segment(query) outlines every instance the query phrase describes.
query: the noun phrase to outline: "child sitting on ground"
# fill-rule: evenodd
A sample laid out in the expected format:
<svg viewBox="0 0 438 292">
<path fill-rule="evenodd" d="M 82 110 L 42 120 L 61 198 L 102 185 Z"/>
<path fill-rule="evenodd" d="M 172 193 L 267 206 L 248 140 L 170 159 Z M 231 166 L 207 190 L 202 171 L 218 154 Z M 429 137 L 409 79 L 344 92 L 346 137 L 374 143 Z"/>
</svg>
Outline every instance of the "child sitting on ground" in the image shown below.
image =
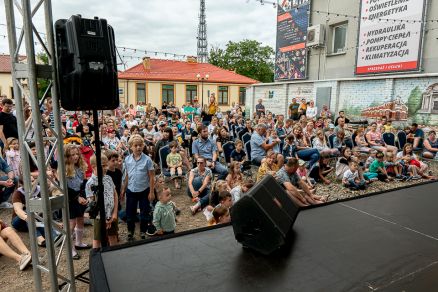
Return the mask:
<svg viewBox="0 0 438 292">
<path fill-rule="evenodd" d="M 401 174 L 403 178 L 405 181 L 409 181 L 413 179 L 414 177 L 418 177 L 418 175 L 416 169 L 418 169 L 414 166 L 410 165 L 411 157 L 410 155 L 405 155 L 407 156 L 403 156 L 401 160 L 399 161 L 401 168 Z"/>
<path fill-rule="evenodd" d="M 215 205 L 213 209 L 213 206 L 211 205 L 207 206 L 204 212 L 204 214 L 206 217 L 207 221 L 210 221 L 213 215 L 213 210 L 221 206 L 225 207 L 228 209 L 232 207 L 233 203 L 232 199 L 232 195 L 227 191 L 221 191 L 219 195 L 219 204 Z"/>
<path fill-rule="evenodd" d="M 370 156 L 366 159 L 365 164 L 365 168 L 368 169 L 372 162 L 376 159 L 377 151 L 378 150 L 372 149 L 371 148 L 369 155 Z"/>
<path fill-rule="evenodd" d="M 228 208 L 224 206 L 218 206 L 218 207 L 214 209 L 212 213 L 212 217 L 209 221 L 208 225 L 211 226 L 219 224 L 222 224 L 230 222 L 231 220 L 229 208 Z"/>
<path fill-rule="evenodd" d="M 306 166 L 306 162 L 300 159 L 299 158 L 298 164 L 299 162 L 299 166 L 296 172 L 303 182 L 307 185 L 309 189 L 313 190 L 316 184 L 315 180 L 310 178 L 309 179 L 308 172 Z"/>
<path fill-rule="evenodd" d="M 103 173 L 103 191 L 105 211 L 105 218 L 107 234 L 101 234 L 100 219 L 100 212 L 94 221 L 94 233 L 93 248 L 101 248 L 101 241 L 102 237 L 107 235 L 110 247 L 117 244 L 118 232 L 118 222 L 117 218 L 118 212 L 118 196 L 112 178 L 108 175 L 106 173 L 108 165 L 108 159 L 105 155 L 101 155 L 101 162 Z M 97 167 L 96 156 L 93 155 L 90 159 L 90 161 L 93 173 L 90 179 L 87 181 L 85 189 L 86 196 L 89 202 L 98 200 L 97 195 L 98 180 L 97 173 Z"/>
<path fill-rule="evenodd" d="M 402 180 L 403 179 L 401 175 L 401 165 L 396 161 L 395 157 L 392 152 L 387 152 L 386 155 L 384 165 L 385 163 L 386 172 L 387 172 L 389 176 L 396 176 L 394 177 L 398 180 Z"/>
<path fill-rule="evenodd" d="M 246 192 L 247 192 L 254 186 L 254 182 L 251 180 L 249 180 L 233 188 L 230 192 L 232 196 L 232 199 L 234 205 Z"/>
<path fill-rule="evenodd" d="M 182 175 L 182 157 L 178 150 L 178 143 L 175 141 L 173 141 L 169 143 L 169 147 L 171 152 L 167 155 L 166 161 L 169 168 L 170 173 L 171 177 L 174 181 L 176 190 L 177 189 L 181 188 L 180 187 L 178 180 Z M 178 177 L 177 179 L 176 174 L 177 172 Z"/>
<path fill-rule="evenodd" d="M 176 221 L 174 209 L 174 205 L 171 200 L 171 193 L 169 187 L 163 187 L 160 191 L 159 189 L 158 198 L 159 200 L 155 206 L 153 214 L 153 223 L 156 229 L 156 234 L 159 235 L 174 234 L 176 226 Z"/>
<path fill-rule="evenodd" d="M 344 173 L 342 181 L 343 185 L 353 190 L 357 190 L 361 189 L 362 190 L 366 189 L 366 183 L 364 179 L 359 176 L 358 165 L 358 163 L 352 160 L 349 164 L 349 169 Z"/>
<path fill-rule="evenodd" d="M 391 181 L 386 171 L 386 169 L 383 160 L 384 162 L 384 155 L 381 151 L 376 154 L 376 159 L 370 164 L 368 172 L 364 174 L 365 179 L 370 180 L 377 178 L 377 179 L 381 181 L 387 182 Z"/>
<path fill-rule="evenodd" d="M 330 179 L 327 178 L 330 172 L 331 172 L 335 169 L 329 165 L 330 160 L 326 157 L 320 157 L 320 159 L 318 163 L 314 165 L 314 166 L 310 171 L 308 176 L 317 182 L 322 182 L 327 185 L 331 183 Z"/>
<path fill-rule="evenodd" d="M 239 162 L 235 161 L 232 161 L 229 168 L 229 173 L 225 179 L 228 184 L 229 188 L 231 189 L 239 185 L 243 182 L 243 174 L 242 174 Z"/>
</svg>

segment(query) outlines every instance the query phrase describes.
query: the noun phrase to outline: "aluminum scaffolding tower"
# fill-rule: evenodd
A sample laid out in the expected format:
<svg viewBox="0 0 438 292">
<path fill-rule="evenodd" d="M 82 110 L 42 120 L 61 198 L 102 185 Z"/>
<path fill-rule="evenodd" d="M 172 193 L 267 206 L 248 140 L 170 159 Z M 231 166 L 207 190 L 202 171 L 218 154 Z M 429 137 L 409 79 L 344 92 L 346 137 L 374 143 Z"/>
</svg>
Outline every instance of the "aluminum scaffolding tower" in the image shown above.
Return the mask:
<svg viewBox="0 0 438 292">
<path fill-rule="evenodd" d="M 205 0 L 200 0 L 200 11 L 199 20 L 197 41 L 197 54 L 198 62 L 203 63 L 207 63 L 208 61 L 208 52 L 207 31 L 206 17 L 205 10 Z"/>
<path fill-rule="evenodd" d="M 63 153 L 63 142 L 59 99 L 56 91 L 57 81 L 52 10 L 51 0 L 39 0 L 32 9 L 30 0 L 22 0 L 21 5 L 18 0 L 4 0 L 6 13 L 9 47 L 12 63 L 12 73 L 20 147 L 20 151 L 26 201 L 35 290 L 43 291 L 41 271 L 46 272 L 50 281 L 50 291 L 60 291 L 58 280 L 65 281 L 62 291 L 76 291 L 75 280 L 71 251 L 72 247 L 70 236 L 68 205 Z M 35 220 L 40 220 L 45 226 L 46 252 L 40 258 L 35 233 L 36 227 Z M 42 119 L 40 107 L 51 93 L 53 108 L 54 128 L 51 128 L 47 121 Z M 37 165 L 39 172 L 38 183 L 41 189 L 41 198 L 31 198 L 35 186 L 31 181 L 29 158 Z M 48 55 L 49 65 L 36 64 L 34 35 L 44 49 L 44 53 Z M 42 33 L 38 32 L 33 22 L 33 17 L 40 9 L 44 11 L 45 29 L 44 38 Z M 53 179 L 47 172 L 50 161 L 53 155 L 57 155 L 58 169 L 58 180 Z M 50 79 L 49 85 L 41 100 L 38 98 L 38 78 Z M 63 229 L 52 220 L 52 211 L 62 209 Z M 32 112 L 30 120 L 24 121 L 23 102 L 22 97 L 29 102 Z M 15 12 L 19 12 L 23 25 L 17 42 Z M 53 228 L 62 233 L 62 240 L 60 246 L 55 245 L 52 233 Z M 24 40 L 27 62 L 24 64 L 19 62 L 19 52 Z M 60 190 L 61 195 L 51 197 L 49 191 L 50 185 Z M 35 158 L 27 143 L 31 141 L 35 142 L 37 153 Z M 65 260 L 65 276 L 60 273 L 59 264 L 61 259 Z M 48 142 L 53 146 L 46 158 L 44 146 Z M 45 135 L 43 125 L 50 131 L 52 135 Z M 27 91 L 23 85 L 27 84 Z"/>
</svg>

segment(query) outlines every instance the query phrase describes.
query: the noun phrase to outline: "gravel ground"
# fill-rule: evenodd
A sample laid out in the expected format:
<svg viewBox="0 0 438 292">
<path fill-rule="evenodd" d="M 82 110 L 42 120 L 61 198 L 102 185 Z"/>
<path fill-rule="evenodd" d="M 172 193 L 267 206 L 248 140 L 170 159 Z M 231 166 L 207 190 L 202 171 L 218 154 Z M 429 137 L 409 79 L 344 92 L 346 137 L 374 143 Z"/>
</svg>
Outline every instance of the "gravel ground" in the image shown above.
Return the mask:
<svg viewBox="0 0 438 292">
<path fill-rule="evenodd" d="M 417 184 L 426 181 L 424 179 L 408 182 L 403 182 L 393 181 L 389 183 L 375 182 L 369 185 L 366 191 L 352 191 L 345 188 L 335 181 L 328 185 L 319 184 L 316 191 L 318 195 L 325 195 L 330 194 L 329 201 L 332 201 L 360 196 L 375 192 L 385 191 L 405 186 Z M 33 291 L 33 275 L 31 267 L 24 271 L 20 272 L 16 263 L 0 255 L 0 273 L 1 271 L 0 283 L 1 291 Z M 179 190 L 172 189 L 173 200 L 181 210 L 181 214 L 177 218 L 177 232 L 206 226 L 207 222 L 203 214 L 199 213 L 194 216 L 191 215 L 189 208 L 191 200 L 187 197 L 184 186 Z M 80 251 L 81 259 L 74 262 L 75 274 L 78 274 L 88 269 L 88 255 L 89 251 Z M 120 242 L 123 243 L 127 241 L 127 233 L 126 224 L 123 223 L 119 225 L 119 234 Z M 12 210 L 0 209 L 0 219 L 9 224 L 11 217 Z M 91 243 L 93 230 L 91 226 L 86 226 L 85 237 L 85 242 Z M 430 162 L 430 168 L 436 176 L 438 173 L 438 162 Z M 88 291 L 88 286 L 82 283 L 77 281 L 77 291 Z M 24 233 L 19 233 L 26 245 L 29 246 L 29 241 L 28 234 Z M 49 281 L 46 275 L 43 275 L 44 290 L 48 290 Z M 60 274 L 65 273 L 65 262 L 61 261 L 60 266 Z M 45 248 L 39 248 L 40 258 L 45 256 Z"/>
</svg>

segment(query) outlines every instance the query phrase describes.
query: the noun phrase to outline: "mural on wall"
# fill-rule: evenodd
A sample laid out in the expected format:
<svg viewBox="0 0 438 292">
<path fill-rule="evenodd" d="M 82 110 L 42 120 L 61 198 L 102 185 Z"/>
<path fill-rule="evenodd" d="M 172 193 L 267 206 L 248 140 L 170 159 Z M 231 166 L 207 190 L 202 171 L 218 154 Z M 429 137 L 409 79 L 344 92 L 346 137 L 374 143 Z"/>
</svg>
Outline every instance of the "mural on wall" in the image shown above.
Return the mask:
<svg viewBox="0 0 438 292">
<path fill-rule="evenodd" d="M 396 100 L 388 102 L 375 106 L 371 106 L 362 110 L 361 115 L 362 117 L 371 118 L 383 117 L 384 115 L 388 120 L 397 121 L 406 121 L 408 117 L 408 108 L 406 104 L 402 102 L 400 96 Z"/>
<path fill-rule="evenodd" d="M 356 120 L 367 119 L 371 121 L 384 116 L 393 121 L 400 124 L 408 124 L 414 122 L 423 125 L 438 126 L 438 83 L 429 84 L 425 86 L 416 85 L 409 89 L 403 91 L 405 94 L 398 95 L 392 98 L 390 97 L 382 98 L 381 96 L 374 98 L 368 98 L 364 99 L 358 96 L 353 96 L 344 99 L 340 109 L 344 110 L 349 117 Z"/>
</svg>

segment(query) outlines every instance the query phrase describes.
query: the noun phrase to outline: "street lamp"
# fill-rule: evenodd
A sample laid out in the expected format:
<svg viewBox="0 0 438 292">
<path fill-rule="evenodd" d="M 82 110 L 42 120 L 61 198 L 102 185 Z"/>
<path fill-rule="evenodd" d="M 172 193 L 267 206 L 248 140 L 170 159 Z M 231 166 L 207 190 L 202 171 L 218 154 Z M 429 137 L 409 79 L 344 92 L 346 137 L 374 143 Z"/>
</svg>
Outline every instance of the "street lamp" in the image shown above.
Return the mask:
<svg viewBox="0 0 438 292">
<path fill-rule="evenodd" d="M 203 95 L 204 91 L 203 93 L 203 85 L 204 81 L 209 79 L 209 74 L 204 74 L 206 75 L 202 76 L 201 75 L 199 72 L 196 76 L 196 79 L 197 77 L 198 81 L 201 81 L 201 109 L 203 109 L 203 104 L 204 106 L 203 99 L 204 101 Z"/>
</svg>

